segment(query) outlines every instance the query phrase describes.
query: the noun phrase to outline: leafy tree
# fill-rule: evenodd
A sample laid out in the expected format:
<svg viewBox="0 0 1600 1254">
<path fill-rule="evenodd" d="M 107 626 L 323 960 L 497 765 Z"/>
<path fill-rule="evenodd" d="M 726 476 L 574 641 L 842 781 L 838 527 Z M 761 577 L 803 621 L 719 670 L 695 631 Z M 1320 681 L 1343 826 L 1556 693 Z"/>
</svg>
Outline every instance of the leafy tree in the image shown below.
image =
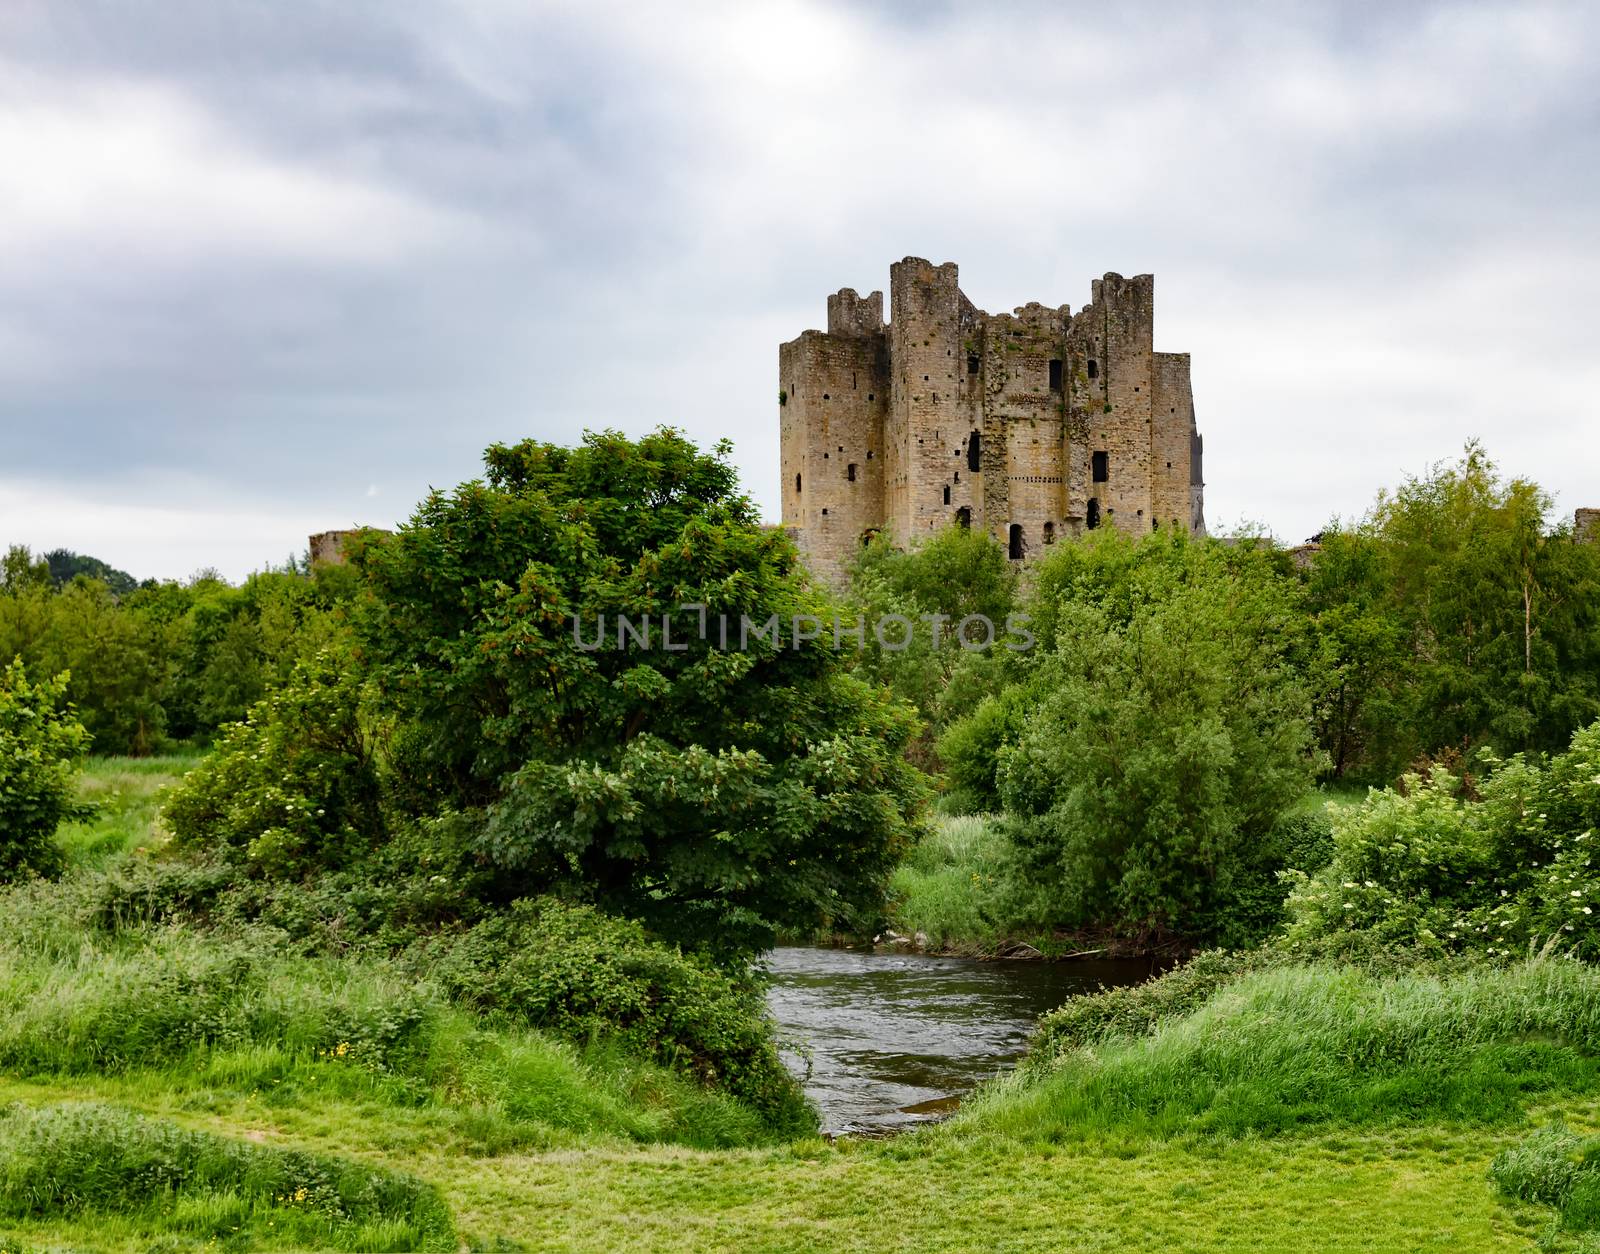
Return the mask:
<svg viewBox="0 0 1600 1254">
<path fill-rule="evenodd" d="M 850 572 L 850 594 L 856 614 L 868 626 L 857 657 L 860 673 L 916 705 L 929 728 L 913 745 L 913 756 L 924 765 L 933 765 L 932 739 L 952 717 L 969 712 L 973 704 L 1001 685 L 1007 672 L 1006 626 L 1016 607 L 1017 573 L 998 543 L 985 532 L 950 526 L 907 550 L 897 549 L 881 534 L 862 549 Z M 872 626 L 895 614 L 914 624 L 903 649 L 880 645 Z M 976 646 L 994 635 L 990 648 L 964 648 L 960 629 L 972 615 L 965 639 Z M 886 628 L 886 639 L 900 645 L 903 633 L 897 626 Z"/>
<path fill-rule="evenodd" d="M 45 559 L 35 559 L 27 546 L 12 545 L 0 560 L 0 589 L 15 594 L 29 588 L 44 588 L 50 586 L 50 569 Z"/>
<path fill-rule="evenodd" d="M 725 444 L 706 456 L 669 428 L 633 442 L 615 433 L 591 435 L 576 450 L 530 441 L 487 451 L 488 479 L 430 495 L 398 535 L 355 546 L 352 556 L 369 589 L 356 620 L 362 656 L 394 722 L 395 778 L 405 803 L 421 812 L 449 807 L 484 810 L 480 852 L 502 871 L 511 897 L 564 890 L 644 921 L 662 934 L 734 952 L 764 947 L 779 930 L 869 923 L 881 906 L 886 878 L 910 838 L 923 784 L 902 756 L 915 724 L 911 711 L 847 672 L 829 638 L 794 640 L 831 619 L 831 607 L 805 577 L 792 543 L 781 531 L 763 529 L 737 485 Z M 619 619 L 649 626 L 649 648 L 622 629 Z M 776 624 L 779 642 L 742 630 Z M 662 639 L 663 616 L 671 621 L 671 648 Z"/>
<path fill-rule="evenodd" d="M 44 560 L 48 567 L 51 580 L 56 588 L 64 587 L 80 576 L 101 582 L 107 586 L 113 594 L 120 597 L 135 590 L 137 582 L 131 575 L 110 566 L 102 560 L 65 549 L 55 549 L 44 555 Z"/>
<path fill-rule="evenodd" d="M 1167 534 L 1136 542 L 1112 535 L 1048 560 L 1040 574 L 1038 618 L 1053 624 L 1050 645 L 1025 683 L 1031 696 L 1014 740 L 1001 737 L 995 773 L 1023 887 L 1031 891 L 1042 922 L 1215 931 L 1219 910 L 1257 868 L 1256 855 L 1279 816 L 1308 787 L 1316 760 L 1309 737 L 1309 693 L 1290 662 L 1294 642 L 1304 629 L 1298 597 L 1275 556 Z"/>
<path fill-rule="evenodd" d="M 0 674 L 0 882 L 29 873 L 53 873 L 59 866 L 59 853 L 52 841 L 60 821 L 78 812 L 74 799 L 75 762 L 87 749 L 88 735 L 73 717 L 65 699 L 67 676 L 30 684 L 20 660 L 13 660 Z"/>
</svg>

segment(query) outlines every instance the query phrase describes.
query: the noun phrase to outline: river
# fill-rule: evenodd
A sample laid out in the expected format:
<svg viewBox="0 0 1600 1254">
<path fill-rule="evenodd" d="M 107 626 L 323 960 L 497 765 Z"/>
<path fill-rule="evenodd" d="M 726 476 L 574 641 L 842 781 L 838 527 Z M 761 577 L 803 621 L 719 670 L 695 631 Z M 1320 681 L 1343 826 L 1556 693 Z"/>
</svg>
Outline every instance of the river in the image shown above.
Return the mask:
<svg viewBox="0 0 1600 1254">
<path fill-rule="evenodd" d="M 1104 987 L 1142 982 L 1153 972 L 1144 960 L 992 961 L 796 946 L 777 948 L 767 956 L 773 982 L 767 999 L 783 1040 L 795 1047 L 785 1051 L 785 1062 L 805 1080 L 806 1091 L 820 1111 L 825 1133 L 885 1133 L 947 1115 L 968 1090 L 1020 1058 L 1039 1015 L 1073 996 Z"/>
</svg>

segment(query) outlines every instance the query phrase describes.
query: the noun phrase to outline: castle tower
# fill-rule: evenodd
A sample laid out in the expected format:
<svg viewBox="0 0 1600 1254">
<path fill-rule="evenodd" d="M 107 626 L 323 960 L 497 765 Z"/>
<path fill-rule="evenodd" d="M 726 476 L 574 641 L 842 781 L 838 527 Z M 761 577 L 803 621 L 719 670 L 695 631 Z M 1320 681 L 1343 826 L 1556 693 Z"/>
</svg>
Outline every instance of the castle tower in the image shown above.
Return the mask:
<svg viewBox="0 0 1600 1254">
<path fill-rule="evenodd" d="M 959 288 L 957 266 L 908 257 L 891 266 L 891 323 L 883 326 L 881 293 L 863 299 L 847 288 L 828 299 L 828 332 L 809 331 L 780 347 L 780 417 L 784 520 L 819 573 L 837 579 L 864 536 L 884 526 L 899 544 L 912 544 L 951 524 L 985 528 L 1020 562 L 1060 539 L 1108 524 L 1139 535 L 1164 525 L 1204 532 L 1201 442 L 1195 419 L 1188 354 L 1153 351 L 1153 277 L 1108 274 L 1092 283 L 1093 301 L 1074 317 L 1069 307 L 1032 303 L 992 316 L 972 305 Z"/>
</svg>

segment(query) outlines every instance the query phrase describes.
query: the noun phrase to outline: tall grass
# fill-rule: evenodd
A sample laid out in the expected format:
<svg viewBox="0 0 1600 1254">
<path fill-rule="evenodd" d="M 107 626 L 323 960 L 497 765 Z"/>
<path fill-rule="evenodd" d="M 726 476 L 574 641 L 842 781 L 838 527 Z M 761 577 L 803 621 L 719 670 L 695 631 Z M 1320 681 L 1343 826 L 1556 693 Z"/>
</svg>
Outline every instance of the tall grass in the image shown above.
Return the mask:
<svg viewBox="0 0 1600 1254">
<path fill-rule="evenodd" d="M 542 1145 L 579 1135 L 677 1142 L 703 1147 L 749 1144 L 773 1139 L 758 1115 L 742 1104 L 664 1069 L 597 1044 L 583 1050 L 526 1028 L 487 1023 L 414 975 L 374 960 L 306 958 L 278 951 L 270 932 L 225 938 L 177 927 L 121 932 L 50 932 L 48 898 L 35 895 L 36 915 L 14 907 L 11 933 L 0 938 L 0 1068 L 21 1076 L 153 1074 L 172 1087 L 210 1086 L 285 1101 L 333 1096 L 427 1110 L 479 1153 Z"/>
<path fill-rule="evenodd" d="M 121 757 L 94 757 L 85 763 L 78 780 L 78 799 L 95 807 L 89 817 L 62 825 L 56 836 L 71 866 L 101 866 L 118 856 L 153 847 L 162 840 L 157 821 L 162 794 L 202 759 L 198 752 L 141 758 Z"/>
<path fill-rule="evenodd" d="M 1003 880 L 1006 844 L 987 816 L 938 816 L 928 836 L 910 851 L 891 879 L 891 894 L 896 903 L 893 917 L 899 929 L 909 935 L 922 933 L 931 947 L 990 949 L 1000 940 L 1005 921 Z"/>
<path fill-rule="evenodd" d="M 1600 1082 L 1600 969 L 1566 960 L 1543 959 L 1504 968 L 1476 968 L 1451 975 L 1377 974 L 1346 967 L 1303 966 L 1252 971 L 1224 985 L 1192 1012 L 1164 1020 L 1148 1035 L 1111 1033 L 993 1085 L 956 1121 L 968 1128 L 1048 1141 L 1105 1130 L 1154 1135 L 1276 1133 L 1314 1124 L 1382 1125 L 1431 1120 L 1488 1124 L 1516 1120 L 1532 1094 L 1590 1091 Z"/>
<path fill-rule="evenodd" d="M 102 1104 L 66 1104 L 30 1110 L 16 1105 L 0 1113 L 0 1218 L 30 1220 L 104 1216 L 125 1232 L 160 1232 L 226 1241 L 231 1247 L 263 1243 L 278 1247 L 359 1250 L 450 1250 L 456 1247 L 450 1215 L 436 1190 L 411 1176 L 327 1155 L 253 1144 L 144 1118 Z"/>
</svg>

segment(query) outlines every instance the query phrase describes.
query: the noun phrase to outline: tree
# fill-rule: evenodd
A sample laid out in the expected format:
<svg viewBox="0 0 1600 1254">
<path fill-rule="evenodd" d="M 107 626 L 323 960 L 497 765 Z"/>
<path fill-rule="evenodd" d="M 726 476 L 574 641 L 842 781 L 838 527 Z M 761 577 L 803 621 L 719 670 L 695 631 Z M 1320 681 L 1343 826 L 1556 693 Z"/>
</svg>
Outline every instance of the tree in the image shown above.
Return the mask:
<svg viewBox="0 0 1600 1254">
<path fill-rule="evenodd" d="M 913 757 L 925 766 L 935 764 L 932 741 L 952 718 L 964 714 L 1005 680 L 1008 651 L 1000 644 L 1016 604 L 1017 572 L 996 540 L 985 533 L 951 525 L 906 551 L 895 547 L 881 534 L 864 547 L 850 570 L 850 593 L 854 610 L 869 627 L 856 657 L 861 674 L 914 704 L 929 727 L 913 745 Z M 871 626 L 894 614 L 910 620 L 914 626 L 903 648 L 885 648 Z M 972 615 L 967 639 L 977 644 L 993 632 L 996 643 L 988 648 L 964 648 L 958 631 Z M 893 626 L 886 637 L 899 645 L 903 633 Z"/>
<path fill-rule="evenodd" d="M 61 821 L 77 812 L 74 796 L 75 765 L 88 746 L 88 736 L 65 703 L 66 675 L 31 684 L 20 660 L 14 660 L 0 672 L 0 882 L 30 873 L 53 873 L 61 861 L 52 839 Z"/>
<path fill-rule="evenodd" d="M 1054 631 L 1028 679 L 1026 707 L 985 711 L 976 717 L 999 724 L 995 777 L 1017 858 L 1017 872 L 1042 922 L 1209 932 L 1241 879 L 1256 871 L 1257 853 L 1282 811 L 1308 788 L 1316 761 L 1309 734 L 1309 697 L 1291 658 L 1305 627 L 1296 591 L 1276 555 L 1167 535 L 1136 542 L 1115 536 L 1078 546 L 1041 570 L 1038 614 Z"/>
<path fill-rule="evenodd" d="M 831 619 L 831 606 L 806 579 L 787 535 L 760 527 L 721 446 L 708 456 L 668 428 L 633 442 L 614 432 L 588 436 L 576 450 L 530 441 L 487 451 L 488 479 L 430 495 L 396 536 L 358 544 L 350 556 L 368 585 L 356 622 L 362 656 L 393 720 L 395 778 L 412 810 L 482 810 L 481 851 L 503 872 L 508 895 L 565 890 L 645 921 L 664 935 L 737 953 L 768 945 L 779 930 L 869 923 L 881 907 L 887 875 L 912 836 L 923 783 L 901 754 L 915 727 L 912 711 L 848 673 L 828 636 L 798 640 Z"/>
</svg>

